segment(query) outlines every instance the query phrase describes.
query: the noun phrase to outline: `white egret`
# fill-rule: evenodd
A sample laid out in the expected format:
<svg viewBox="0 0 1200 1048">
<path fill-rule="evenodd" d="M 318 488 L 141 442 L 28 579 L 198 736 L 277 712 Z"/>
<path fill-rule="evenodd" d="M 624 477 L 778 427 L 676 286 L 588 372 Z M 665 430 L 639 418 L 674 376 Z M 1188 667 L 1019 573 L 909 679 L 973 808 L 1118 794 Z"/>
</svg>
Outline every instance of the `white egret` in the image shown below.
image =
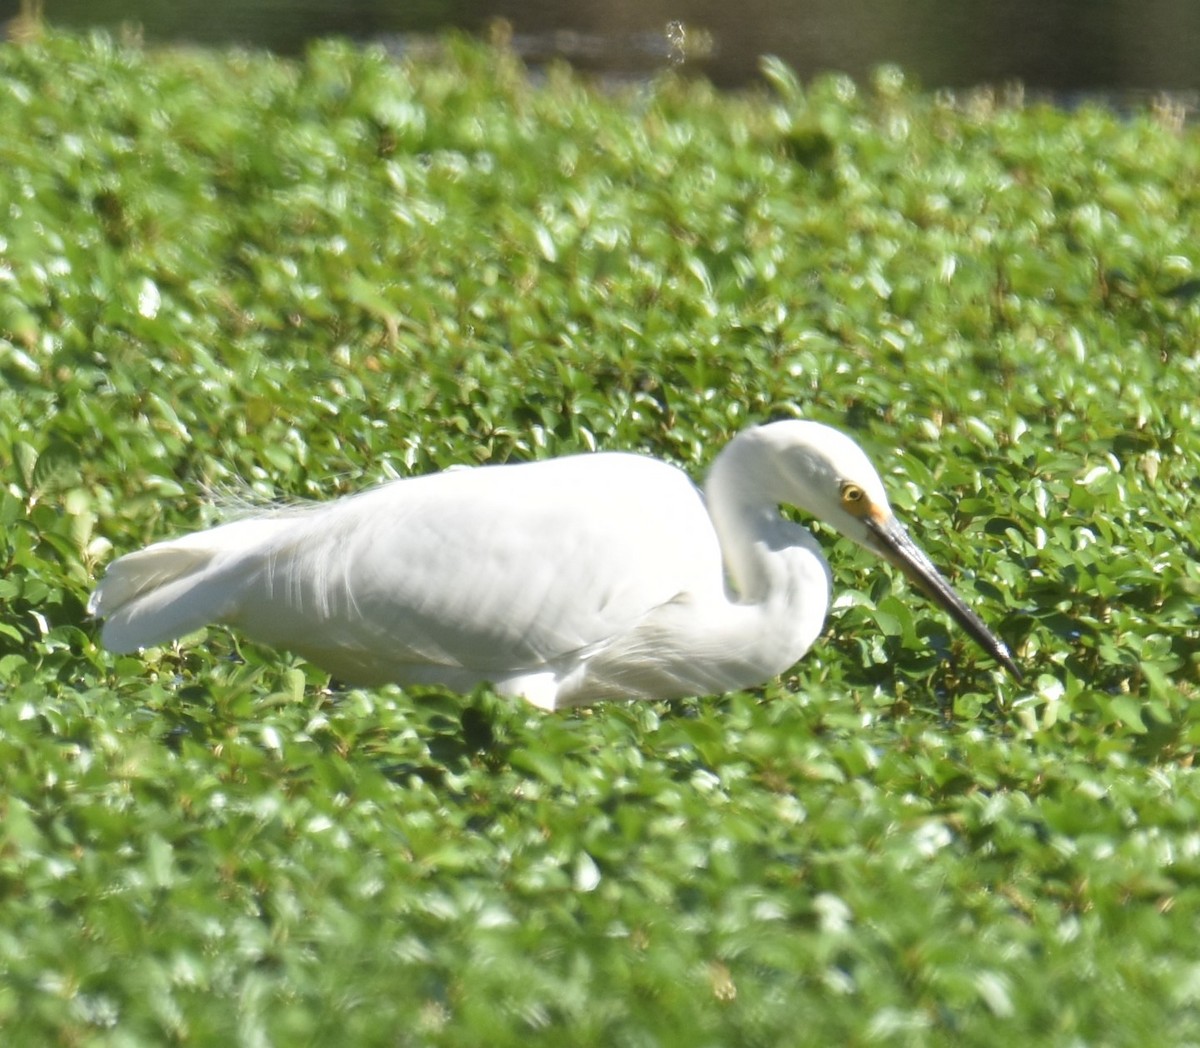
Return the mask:
<svg viewBox="0 0 1200 1048">
<path fill-rule="evenodd" d="M 892 514 L 879 476 L 855 442 L 837 430 L 809 421 L 783 421 L 743 430 L 717 455 L 702 494 L 682 470 L 648 457 L 621 453 L 583 454 L 536 462 L 461 469 L 395 481 L 323 504 L 269 511 L 125 555 L 112 563 L 89 601 L 89 612 L 105 619 L 103 642 L 117 652 L 162 643 L 212 623 L 229 624 L 257 641 L 294 651 L 351 685 L 430 684 L 465 691 L 482 682 L 549 710 L 599 700 L 713 694 L 760 684 L 790 668 L 814 643 L 828 611 L 832 575 L 811 533 L 779 515 L 780 504 L 792 504 L 897 565 L 1007 670 L 1020 675 L 1007 649 L 953 590 Z"/>
</svg>

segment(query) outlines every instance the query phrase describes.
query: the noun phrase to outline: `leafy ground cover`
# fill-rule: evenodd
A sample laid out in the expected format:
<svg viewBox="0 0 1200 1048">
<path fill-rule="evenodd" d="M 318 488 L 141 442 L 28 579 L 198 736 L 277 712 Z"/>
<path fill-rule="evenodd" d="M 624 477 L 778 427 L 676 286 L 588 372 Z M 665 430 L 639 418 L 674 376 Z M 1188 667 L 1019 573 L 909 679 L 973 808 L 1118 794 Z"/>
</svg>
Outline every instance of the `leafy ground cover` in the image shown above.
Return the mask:
<svg viewBox="0 0 1200 1048">
<path fill-rule="evenodd" d="M 1126 116 L 923 94 L 890 69 L 863 86 L 833 76 L 806 86 L 768 60 L 763 91 L 735 97 L 676 80 L 600 92 L 560 70 L 532 77 L 505 53 L 457 42 L 409 61 L 323 44 L 297 64 L 255 54 L 151 52 L 109 38 L 50 38 L 0 49 L 0 833 L 0 1036 L 6 1044 L 473 1045 L 1176 1045 L 1200 1043 L 1200 847 L 1198 558 L 1200 139 L 1168 110 Z M 95 574 L 112 555 L 207 522 L 206 489 L 326 498 L 393 475 L 603 447 L 649 451 L 700 474 L 721 442 L 747 422 L 798 413 L 851 429 L 881 466 L 899 512 L 1030 670 L 1024 685 L 1011 683 L 888 571 L 830 540 L 839 601 L 821 643 L 791 674 L 755 693 L 546 716 L 482 692 L 331 691 L 312 667 L 213 630 L 187 644 L 119 658 L 98 648 L 83 606 Z"/>
</svg>

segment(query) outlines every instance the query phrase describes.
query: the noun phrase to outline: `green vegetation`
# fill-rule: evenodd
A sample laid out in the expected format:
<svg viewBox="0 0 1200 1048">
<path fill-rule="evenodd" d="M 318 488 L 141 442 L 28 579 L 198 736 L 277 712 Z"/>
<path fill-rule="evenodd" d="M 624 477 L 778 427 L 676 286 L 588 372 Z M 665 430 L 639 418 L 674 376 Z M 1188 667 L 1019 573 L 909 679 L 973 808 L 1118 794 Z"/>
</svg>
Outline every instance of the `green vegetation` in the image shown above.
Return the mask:
<svg viewBox="0 0 1200 1048">
<path fill-rule="evenodd" d="M 1160 112 L 1128 116 L 922 95 L 889 69 L 863 87 L 832 77 L 806 87 L 768 61 L 769 90 L 736 98 L 678 81 L 600 92 L 560 70 L 532 78 L 508 55 L 459 42 L 405 63 L 331 44 L 292 64 L 260 55 L 169 52 L 57 36 L 0 49 L 0 880 L 0 1038 L 6 1045 L 1113 1045 L 1200 1043 L 1200 705 L 1200 514 L 1200 138 Z M 100 650 L 83 608 L 95 575 L 114 554 L 206 524 L 205 489 L 326 498 L 395 474 L 603 447 L 649 451 L 701 474 L 719 444 L 747 422 L 798 413 L 849 428 L 871 451 L 913 531 L 1030 669 L 1017 687 L 895 576 L 825 533 L 840 598 L 823 640 L 791 674 L 756 693 L 547 716 L 489 695 L 327 690 L 317 670 L 214 629 L 184 645 L 121 658 Z"/>
</svg>

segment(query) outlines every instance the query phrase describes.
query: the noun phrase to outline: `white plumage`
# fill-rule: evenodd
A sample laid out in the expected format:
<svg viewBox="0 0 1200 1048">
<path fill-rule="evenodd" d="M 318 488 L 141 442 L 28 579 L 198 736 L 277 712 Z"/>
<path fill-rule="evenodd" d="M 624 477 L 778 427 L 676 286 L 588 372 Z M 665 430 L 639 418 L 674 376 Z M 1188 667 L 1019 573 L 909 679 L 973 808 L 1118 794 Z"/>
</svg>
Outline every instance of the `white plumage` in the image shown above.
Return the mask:
<svg viewBox="0 0 1200 1048">
<path fill-rule="evenodd" d="M 790 667 L 809 649 L 822 627 L 829 604 L 830 572 L 811 534 L 778 514 L 780 503 L 793 504 L 901 565 L 1006 667 L 1017 672 L 1006 650 L 943 581 L 891 515 L 879 477 L 854 441 L 815 422 L 788 421 L 747 429 L 732 440 L 715 460 L 702 496 L 684 472 L 651 458 L 617 453 L 578 455 L 532 463 L 460 469 L 390 483 L 324 504 L 274 511 L 154 545 L 113 562 L 91 598 L 88 610 L 105 620 L 103 642 L 117 652 L 162 643 L 214 622 L 234 626 L 256 641 L 295 651 L 349 684 L 435 684 L 463 692 L 484 681 L 549 709 L 606 699 L 633 699 L 716 693 L 760 684 Z"/>
</svg>

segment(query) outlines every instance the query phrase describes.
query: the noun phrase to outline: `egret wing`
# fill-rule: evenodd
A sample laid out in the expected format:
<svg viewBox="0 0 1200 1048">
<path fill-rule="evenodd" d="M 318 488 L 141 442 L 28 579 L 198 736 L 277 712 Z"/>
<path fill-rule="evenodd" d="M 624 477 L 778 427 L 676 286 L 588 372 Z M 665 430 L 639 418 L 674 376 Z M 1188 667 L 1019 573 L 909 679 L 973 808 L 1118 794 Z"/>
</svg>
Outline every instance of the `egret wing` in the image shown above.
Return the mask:
<svg viewBox="0 0 1200 1048">
<path fill-rule="evenodd" d="M 231 620 L 256 638 L 295 650 L 359 683 L 420 678 L 422 665 L 465 670 L 471 679 L 495 679 L 533 671 L 624 633 L 654 608 L 721 577 L 720 550 L 700 494 L 681 470 L 639 456 L 600 454 L 519 465 L 453 471 L 389 484 L 302 515 L 282 539 L 258 552 Z"/>
</svg>

